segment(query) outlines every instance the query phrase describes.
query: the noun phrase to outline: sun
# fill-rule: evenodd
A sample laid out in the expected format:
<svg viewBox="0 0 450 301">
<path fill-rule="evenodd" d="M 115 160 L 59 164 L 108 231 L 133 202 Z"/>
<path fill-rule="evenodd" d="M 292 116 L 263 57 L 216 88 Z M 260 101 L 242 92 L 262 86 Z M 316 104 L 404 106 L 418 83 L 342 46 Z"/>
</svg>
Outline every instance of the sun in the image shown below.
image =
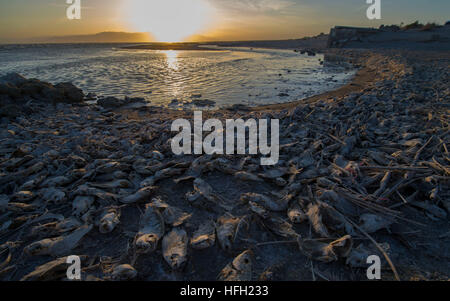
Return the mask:
<svg viewBox="0 0 450 301">
<path fill-rule="evenodd" d="M 198 34 L 206 29 L 212 19 L 213 9 L 206 0 L 129 0 L 124 3 L 124 11 L 128 22 L 134 31 L 147 32 L 151 33 L 158 41 L 165 42 L 180 42 L 195 34 Z"/>
</svg>

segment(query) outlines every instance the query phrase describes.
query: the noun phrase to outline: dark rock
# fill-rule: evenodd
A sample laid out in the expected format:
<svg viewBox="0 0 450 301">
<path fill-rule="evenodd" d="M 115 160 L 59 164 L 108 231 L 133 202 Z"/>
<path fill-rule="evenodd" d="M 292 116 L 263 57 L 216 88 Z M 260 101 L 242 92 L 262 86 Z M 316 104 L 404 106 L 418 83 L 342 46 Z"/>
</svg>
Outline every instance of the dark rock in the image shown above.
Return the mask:
<svg viewBox="0 0 450 301">
<path fill-rule="evenodd" d="M 85 100 L 90 101 L 97 100 L 97 95 L 94 93 L 88 93 L 85 98 Z"/>
<path fill-rule="evenodd" d="M 0 84 L 0 95 L 6 95 L 14 99 L 17 99 L 21 97 L 21 92 L 15 85 L 7 83 L 3 83 L 5 84 Z"/>
<path fill-rule="evenodd" d="M 81 89 L 79 89 L 71 83 L 62 83 L 55 86 L 49 83 L 40 81 L 36 79 L 27 79 L 16 73 L 12 73 L 0 78 L 0 88 L 1 104 L 3 105 L 17 103 L 25 103 L 31 100 L 35 100 L 46 103 L 67 103 L 72 104 L 84 102 L 84 94 Z M 8 96 L 9 100 L 5 97 Z"/>
<path fill-rule="evenodd" d="M 18 87 L 27 82 L 28 80 L 19 74 L 15 73 L 10 73 L 2 77 L 0 77 L 0 84 L 11 84 L 17 87 Z"/>
<path fill-rule="evenodd" d="M 206 100 L 195 99 L 197 100 L 193 100 L 192 103 L 197 106 L 201 107 L 210 106 L 214 106 L 216 103 L 213 101 L 205 99 Z"/>
<path fill-rule="evenodd" d="M 49 85 L 39 81 L 40 80 L 34 80 L 32 79 L 22 85 L 21 84 L 20 90 L 22 95 L 25 96 L 30 96 L 35 99 L 39 99 L 43 97 L 42 96 L 41 93 L 44 88 L 45 87 L 50 88 L 50 86 Z"/>
<path fill-rule="evenodd" d="M 125 105 L 127 102 L 124 100 L 119 99 L 115 97 L 107 97 L 105 98 L 99 99 L 97 103 L 99 105 L 104 108 L 118 108 Z"/>
<path fill-rule="evenodd" d="M 227 110 L 234 111 L 248 111 L 252 110 L 248 107 L 242 104 L 237 104 L 233 105 L 231 107 L 227 108 Z"/>
<path fill-rule="evenodd" d="M 4 117 L 15 118 L 21 116 L 23 113 L 22 109 L 17 105 L 12 104 L 8 104 L 0 107 L 0 116 Z"/>
<path fill-rule="evenodd" d="M 65 95 L 63 90 L 57 89 L 56 89 L 52 86 L 45 86 L 41 91 L 41 98 L 45 101 L 49 101 L 55 103 L 64 102 Z"/>
<path fill-rule="evenodd" d="M 60 90 L 63 94 L 65 98 L 62 102 L 71 103 L 80 103 L 84 101 L 84 95 L 83 91 L 75 86 L 71 83 L 60 83 L 55 86 L 56 89 Z"/>
<path fill-rule="evenodd" d="M 132 103 L 137 103 L 141 102 L 141 103 L 145 102 L 145 99 L 141 97 L 125 97 L 125 102 Z"/>
</svg>

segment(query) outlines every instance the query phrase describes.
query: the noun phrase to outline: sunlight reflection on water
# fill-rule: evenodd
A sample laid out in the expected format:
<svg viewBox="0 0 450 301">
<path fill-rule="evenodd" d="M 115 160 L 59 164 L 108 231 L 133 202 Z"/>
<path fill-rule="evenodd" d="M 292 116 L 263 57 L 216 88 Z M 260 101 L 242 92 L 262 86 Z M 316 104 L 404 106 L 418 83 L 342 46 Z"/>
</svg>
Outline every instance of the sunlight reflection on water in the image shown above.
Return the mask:
<svg viewBox="0 0 450 301">
<path fill-rule="evenodd" d="M 215 103 L 219 107 L 235 104 L 258 105 L 294 101 L 337 88 L 350 79 L 355 71 L 324 67 L 321 63 L 323 56 L 310 57 L 286 50 L 253 49 L 243 48 L 225 49 L 221 51 L 173 51 L 127 50 L 121 49 L 121 45 L 96 44 L 92 45 L 73 45 L 37 45 L 0 47 L 0 73 L 17 72 L 26 76 L 54 83 L 63 82 L 72 82 L 87 93 L 92 92 L 102 96 L 131 97 L 142 97 L 153 105 L 171 105 L 179 106 L 193 101 Z"/>
</svg>

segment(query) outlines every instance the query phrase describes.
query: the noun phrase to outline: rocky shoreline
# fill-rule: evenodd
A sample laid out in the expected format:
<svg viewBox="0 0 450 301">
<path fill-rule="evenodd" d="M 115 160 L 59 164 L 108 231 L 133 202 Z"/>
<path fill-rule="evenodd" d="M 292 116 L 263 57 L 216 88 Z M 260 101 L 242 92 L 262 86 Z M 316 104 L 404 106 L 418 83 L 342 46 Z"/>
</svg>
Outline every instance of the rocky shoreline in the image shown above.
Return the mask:
<svg viewBox="0 0 450 301">
<path fill-rule="evenodd" d="M 337 90 L 294 103 L 251 108 L 241 106 L 204 112 L 204 118 L 280 119 L 280 165 L 268 168 L 259 165 L 259 158 L 250 156 L 173 156 L 170 146 L 171 122 L 180 117 L 192 119 L 192 112 L 153 107 L 133 109 L 104 107 L 86 104 L 81 91 L 69 84 L 52 85 L 16 76 L 0 79 L 0 144 L 0 280 L 49 280 L 66 279 L 65 256 L 78 255 L 82 258 L 84 280 L 366 280 L 367 256 L 377 254 L 383 259 L 383 280 L 448 280 L 450 273 L 449 261 L 450 227 L 447 216 L 450 211 L 449 168 L 449 55 L 444 52 L 385 51 L 349 50 L 325 50 L 329 60 L 338 60 L 361 68 L 353 82 Z"/>
</svg>

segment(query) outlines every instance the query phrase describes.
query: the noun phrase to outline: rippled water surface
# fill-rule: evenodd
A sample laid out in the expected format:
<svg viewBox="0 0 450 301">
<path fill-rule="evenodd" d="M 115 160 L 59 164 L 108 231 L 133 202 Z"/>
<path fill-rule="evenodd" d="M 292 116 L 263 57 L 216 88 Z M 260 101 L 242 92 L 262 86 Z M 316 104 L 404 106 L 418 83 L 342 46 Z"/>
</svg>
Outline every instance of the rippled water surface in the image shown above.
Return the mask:
<svg viewBox="0 0 450 301">
<path fill-rule="evenodd" d="M 355 72 L 321 65 L 322 55 L 311 57 L 288 50 L 277 50 L 238 48 L 229 48 L 218 51 L 175 51 L 129 50 L 120 49 L 123 45 L 111 44 L 73 45 L 44 45 L 0 46 L 0 73 L 17 72 L 27 77 L 32 77 L 53 83 L 64 82 L 71 82 L 83 89 L 87 93 L 91 92 L 98 95 L 124 97 L 141 97 L 156 105 L 173 105 L 177 106 L 194 100 L 211 100 L 219 107 L 235 104 L 256 105 L 289 102 L 337 88 L 350 79 Z"/>
</svg>

